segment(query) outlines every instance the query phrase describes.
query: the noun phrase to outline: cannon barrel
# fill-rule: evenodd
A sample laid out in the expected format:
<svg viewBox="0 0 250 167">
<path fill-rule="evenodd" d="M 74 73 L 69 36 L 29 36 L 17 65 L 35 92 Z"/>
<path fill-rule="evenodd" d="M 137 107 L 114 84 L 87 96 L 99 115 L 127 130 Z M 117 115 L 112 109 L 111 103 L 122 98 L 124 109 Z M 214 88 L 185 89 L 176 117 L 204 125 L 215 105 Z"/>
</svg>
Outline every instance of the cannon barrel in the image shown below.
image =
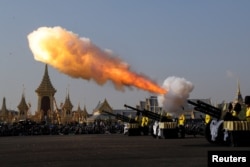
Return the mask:
<svg viewBox="0 0 250 167">
<path fill-rule="evenodd" d="M 133 123 L 137 122 L 135 119 L 131 118 L 128 117 L 120 114 L 114 114 L 110 112 L 103 110 L 102 111 L 102 112 L 112 116 L 117 117 L 115 118 L 124 122 Z"/>
<path fill-rule="evenodd" d="M 124 104 L 124 107 L 126 107 L 136 111 L 140 111 L 138 112 L 142 111 L 138 109 L 128 105 Z"/>
<path fill-rule="evenodd" d="M 220 119 L 221 115 L 221 113 L 222 111 L 218 108 L 215 107 L 200 100 L 197 100 L 197 103 L 194 102 L 190 100 L 187 100 L 188 103 L 194 106 L 195 106 L 194 109 L 201 112 L 205 114 L 207 114 L 217 119 Z"/>
<path fill-rule="evenodd" d="M 116 114 L 114 114 L 110 112 L 103 110 L 102 111 L 102 112 L 112 116 L 115 116 L 116 118 Z"/>
<path fill-rule="evenodd" d="M 141 110 L 128 105 L 124 104 L 124 106 L 133 110 L 137 111 L 137 112 L 142 114 L 142 115 L 154 120 L 161 122 L 172 122 L 172 119 L 170 119 L 167 117 L 153 112 L 145 109 Z"/>
<path fill-rule="evenodd" d="M 197 104 L 198 103 L 203 106 L 208 107 L 212 110 L 213 110 L 218 113 L 222 112 L 221 111 L 219 108 L 215 107 L 200 100 L 197 100 Z"/>
</svg>

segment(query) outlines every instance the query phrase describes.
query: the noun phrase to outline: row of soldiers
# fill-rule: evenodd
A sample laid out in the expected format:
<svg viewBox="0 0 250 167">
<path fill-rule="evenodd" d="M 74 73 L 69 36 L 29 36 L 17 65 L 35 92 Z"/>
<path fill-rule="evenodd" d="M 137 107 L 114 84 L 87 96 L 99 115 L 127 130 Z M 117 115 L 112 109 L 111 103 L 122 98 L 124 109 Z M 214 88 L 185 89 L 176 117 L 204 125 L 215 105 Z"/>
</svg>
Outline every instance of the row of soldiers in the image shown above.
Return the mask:
<svg viewBox="0 0 250 167">
<path fill-rule="evenodd" d="M 240 103 L 236 102 L 238 103 L 232 103 L 232 102 L 228 105 L 226 113 L 223 116 L 223 120 L 227 120 L 229 115 L 230 118 L 228 119 L 236 120 L 240 120 L 239 116 L 238 118 L 240 112 L 242 111 L 242 107 Z M 250 96 L 246 96 L 244 102 L 246 106 L 245 113 L 245 120 L 249 122 L 250 122 Z M 211 116 L 207 114 L 206 113 L 205 119 L 205 123 L 208 124 L 211 120 Z"/>
<path fill-rule="evenodd" d="M 240 103 L 229 103 L 227 110 L 227 111 L 222 117 L 223 120 L 236 120 L 234 121 L 240 120 L 238 117 L 239 113 L 242 111 L 242 107 Z M 189 129 L 191 125 L 192 127 L 190 128 L 196 127 L 198 126 L 197 123 L 199 124 L 199 127 L 202 123 L 200 121 L 196 122 L 190 122 L 190 120 L 186 120 L 184 114 L 181 114 L 178 118 L 178 126 L 181 127 L 186 127 L 186 123 L 187 125 L 188 123 Z M 250 122 L 250 96 L 246 96 L 244 102 L 246 106 L 246 110 L 245 114 L 246 120 Z M 151 124 L 148 117 L 144 116 L 142 116 L 140 120 L 138 116 L 134 119 L 137 121 L 138 121 L 141 127 L 145 127 Z M 206 114 L 204 120 L 203 118 L 203 124 L 209 124 L 211 120 L 212 119 L 210 115 Z M 203 126 L 201 127 L 206 127 L 204 126 Z M 168 114 L 167 116 L 169 116 Z M 198 127 L 197 129 L 199 129 Z"/>
<path fill-rule="evenodd" d="M 236 121 L 245 120 L 249 122 L 250 122 L 250 96 L 246 96 L 244 100 L 244 101 L 246 108 L 243 110 L 241 104 L 237 102 L 238 103 L 232 103 L 232 102 L 228 104 L 227 111 L 223 114 L 222 115 L 222 119 L 225 120 L 232 120 Z M 184 114 L 181 114 L 178 119 L 178 126 L 185 126 L 188 133 L 191 125 L 191 131 L 195 131 L 191 133 L 197 133 L 195 132 L 200 130 L 201 129 L 196 127 L 206 127 L 205 126 L 201 126 L 200 122 L 198 120 L 198 124 L 192 121 L 191 123 L 187 121 L 189 121 L 190 120 L 186 120 Z M 204 120 L 203 120 L 205 124 L 209 124 L 212 119 L 211 115 L 207 114 L 206 113 Z M 242 111 L 244 112 L 245 116 L 244 120 L 239 118 L 239 113 Z M 188 128 L 186 128 L 187 125 Z M 194 128 L 198 128 L 196 129 Z"/>
<path fill-rule="evenodd" d="M 246 110 L 246 119 L 249 123 L 250 121 L 250 96 L 246 96 L 245 98 Z"/>
</svg>

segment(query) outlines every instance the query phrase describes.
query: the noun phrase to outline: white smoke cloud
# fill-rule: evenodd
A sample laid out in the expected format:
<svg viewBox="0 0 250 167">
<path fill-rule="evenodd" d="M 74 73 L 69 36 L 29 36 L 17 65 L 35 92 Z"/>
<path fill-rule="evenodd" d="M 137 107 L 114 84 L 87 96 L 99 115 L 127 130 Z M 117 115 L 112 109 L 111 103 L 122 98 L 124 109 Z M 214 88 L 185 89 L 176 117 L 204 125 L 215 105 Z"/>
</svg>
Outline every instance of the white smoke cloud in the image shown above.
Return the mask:
<svg viewBox="0 0 250 167">
<path fill-rule="evenodd" d="M 163 95 L 159 95 L 158 98 L 158 100 L 159 106 L 163 108 L 166 112 L 170 113 L 174 116 L 178 116 L 182 111 L 183 113 L 183 106 L 186 102 L 187 98 L 189 97 L 190 93 L 194 88 L 194 86 L 189 80 L 188 82 L 185 78 L 181 78 L 172 76 L 170 77 L 168 77 L 164 82 L 162 86 L 164 89 L 168 90 L 168 93 Z"/>
</svg>

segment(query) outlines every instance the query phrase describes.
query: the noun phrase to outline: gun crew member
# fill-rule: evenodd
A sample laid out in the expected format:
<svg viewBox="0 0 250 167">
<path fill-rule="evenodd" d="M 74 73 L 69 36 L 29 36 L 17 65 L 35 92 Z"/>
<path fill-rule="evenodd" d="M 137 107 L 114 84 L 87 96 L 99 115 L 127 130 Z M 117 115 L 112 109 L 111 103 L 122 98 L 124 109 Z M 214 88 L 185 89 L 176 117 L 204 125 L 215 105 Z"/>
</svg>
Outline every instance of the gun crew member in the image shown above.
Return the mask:
<svg viewBox="0 0 250 167">
<path fill-rule="evenodd" d="M 246 96 L 245 98 L 246 110 L 246 119 L 249 123 L 250 121 L 250 96 Z"/>
<path fill-rule="evenodd" d="M 184 114 L 182 114 L 179 116 L 178 123 L 179 126 L 184 126 L 185 121 L 185 117 Z"/>
<path fill-rule="evenodd" d="M 240 103 L 236 103 L 234 106 L 232 113 L 232 117 L 233 115 L 234 119 L 239 120 L 238 115 L 240 113 L 241 109 L 241 104 Z"/>
<path fill-rule="evenodd" d="M 149 119 L 147 118 L 149 117 L 143 116 L 142 119 L 141 123 L 141 127 L 148 126 Z"/>
<path fill-rule="evenodd" d="M 205 117 L 205 124 L 209 124 L 211 120 L 211 116 L 208 114 L 206 114 Z"/>
</svg>

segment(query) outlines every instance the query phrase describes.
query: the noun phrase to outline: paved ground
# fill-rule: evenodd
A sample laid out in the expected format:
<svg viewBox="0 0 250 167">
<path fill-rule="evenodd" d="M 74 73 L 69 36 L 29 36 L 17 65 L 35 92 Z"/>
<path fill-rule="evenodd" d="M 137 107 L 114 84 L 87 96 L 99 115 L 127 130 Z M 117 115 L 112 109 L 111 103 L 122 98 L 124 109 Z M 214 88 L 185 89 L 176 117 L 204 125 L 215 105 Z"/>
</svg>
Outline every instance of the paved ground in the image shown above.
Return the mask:
<svg viewBox="0 0 250 167">
<path fill-rule="evenodd" d="M 132 167 L 172 167 L 185 166 L 196 167 L 207 166 L 207 150 L 215 150 L 222 151 L 227 150 L 231 151 L 236 150 L 249 150 L 249 147 L 233 147 L 215 146 L 208 143 L 204 137 L 188 137 L 184 139 L 155 139 L 150 136 L 125 136 L 121 134 L 104 135 L 79 135 L 57 136 L 28 136 L 6 137 L 0 137 L 0 167 L 7 167 L 70 167 L 74 166 L 93 167 L 105 166 Z"/>
</svg>

